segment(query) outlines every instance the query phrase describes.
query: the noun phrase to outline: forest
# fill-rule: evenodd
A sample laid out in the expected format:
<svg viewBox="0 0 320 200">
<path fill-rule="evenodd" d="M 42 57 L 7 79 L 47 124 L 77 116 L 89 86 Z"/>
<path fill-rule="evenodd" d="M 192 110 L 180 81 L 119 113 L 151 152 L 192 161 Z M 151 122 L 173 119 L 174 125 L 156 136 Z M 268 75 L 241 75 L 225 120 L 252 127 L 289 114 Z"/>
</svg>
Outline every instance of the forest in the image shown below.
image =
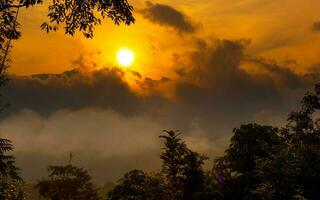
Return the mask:
<svg viewBox="0 0 320 200">
<path fill-rule="evenodd" d="M 203 170 L 203 164 L 209 157 L 193 151 L 187 147 L 183 139 L 183 135 L 178 131 L 164 131 L 159 137 L 163 143 L 160 158 L 162 162 L 162 168 L 158 171 L 147 172 L 137 169 L 127 172 L 116 184 L 112 189 L 102 196 L 92 182 L 90 175 L 86 169 L 69 164 L 61 166 L 48 166 L 48 177 L 40 181 L 34 186 L 39 194 L 39 199 L 62 200 L 96 200 L 100 199 L 115 200 L 221 200 L 248 199 L 267 199 L 272 200 L 295 199 L 305 199 L 316 200 L 320 198 L 320 119 L 315 117 L 320 108 L 320 85 L 316 85 L 314 91 L 306 94 L 301 101 L 301 109 L 289 114 L 286 125 L 282 127 L 275 127 L 256 124 L 246 124 L 234 129 L 230 144 L 223 156 L 215 158 L 211 170 Z M 0 139 L 0 170 L 1 174 L 0 191 L 0 199 L 9 200 L 21 200 L 29 198 L 25 188 L 23 179 L 19 176 L 20 170 L 15 164 L 15 157 L 10 154 L 14 147 L 12 142 L 6 139 Z"/>
</svg>

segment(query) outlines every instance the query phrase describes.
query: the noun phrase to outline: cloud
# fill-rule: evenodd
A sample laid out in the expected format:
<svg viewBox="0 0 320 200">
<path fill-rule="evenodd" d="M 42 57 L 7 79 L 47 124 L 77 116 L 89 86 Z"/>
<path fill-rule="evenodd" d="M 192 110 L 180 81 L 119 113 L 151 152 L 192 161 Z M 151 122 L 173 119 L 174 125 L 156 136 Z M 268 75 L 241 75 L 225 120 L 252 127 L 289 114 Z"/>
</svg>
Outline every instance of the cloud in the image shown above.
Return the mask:
<svg viewBox="0 0 320 200">
<path fill-rule="evenodd" d="M 239 123 L 246 116 L 247 120 L 261 109 L 275 109 L 282 108 L 282 100 L 275 81 L 283 77 L 272 77 L 268 74 L 253 75 L 242 69 L 241 66 L 246 58 L 244 51 L 250 40 L 216 40 L 212 41 L 198 41 L 194 50 L 180 57 L 191 59 L 186 63 L 184 76 L 177 78 L 163 77 L 157 80 L 146 77 L 138 76 L 136 80 L 141 89 L 146 91 L 147 95 L 140 95 L 129 86 L 124 77 L 125 72 L 116 68 L 108 68 L 90 71 L 81 68 L 65 72 L 61 74 L 46 74 L 23 77 L 16 76 L 11 78 L 12 79 L 4 94 L 8 101 L 12 104 L 10 112 L 25 109 L 33 110 L 43 116 L 48 116 L 58 110 L 65 109 L 73 111 L 85 108 L 98 109 L 109 109 L 129 117 L 145 114 L 156 117 L 156 120 L 171 121 L 170 127 L 176 126 L 186 130 L 190 128 L 187 124 L 195 118 L 201 119 L 200 126 L 210 120 L 215 120 L 219 126 L 227 126 L 231 118 L 236 119 L 231 121 Z M 167 90 L 173 90 L 173 100 L 165 98 L 163 93 Z M 290 78 L 294 79 L 296 75 L 292 73 Z M 164 116 L 168 119 L 159 119 L 159 116 Z M 274 67 L 273 71 L 280 70 Z M 221 117 L 221 113 L 227 114 Z"/>
<path fill-rule="evenodd" d="M 241 40 L 237 41 L 227 40 L 216 40 L 211 44 L 207 44 L 205 48 L 200 48 L 191 52 L 184 57 L 190 57 L 189 71 L 185 72 L 181 80 L 176 87 L 176 97 L 179 102 L 179 106 L 185 106 L 184 110 L 188 110 L 195 115 L 207 120 L 208 125 L 210 120 L 222 124 L 228 122 L 230 126 L 236 126 L 243 121 L 250 121 L 255 113 L 263 109 L 282 109 L 282 99 L 275 83 L 271 77 L 263 74 L 252 75 L 241 67 L 246 57 L 244 51 L 249 42 L 248 40 Z"/>
<path fill-rule="evenodd" d="M 154 4 L 148 1 L 146 3 L 147 7 L 139 11 L 143 16 L 145 18 L 149 20 L 154 23 L 164 26 L 167 26 L 173 28 L 180 33 L 193 33 L 197 30 L 197 26 L 192 22 L 188 19 L 188 17 L 178 10 L 168 5 L 160 4 Z"/>
<path fill-rule="evenodd" d="M 320 22 L 314 22 L 312 25 L 312 30 L 316 32 L 319 32 L 320 30 Z"/>
<path fill-rule="evenodd" d="M 290 104 L 286 101 L 286 93 L 306 89 L 305 79 L 286 67 L 275 62 L 247 55 L 246 47 L 250 44 L 250 40 L 205 40 L 197 38 L 194 42 L 194 49 L 180 55 L 180 61 L 176 65 L 177 77 L 163 77 L 156 80 L 134 72 L 126 72 L 117 68 L 107 68 L 96 70 L 85 70 L 85 67 L 65 72 L 61 74 L 45 74 L 29 76 L 12 76 L 10 83 L 4 91 L 4 96 L 11 106 L 6 116 L 10 113 L 14 113 L 26 109 L 33 111 L 46 119 L 59 110 L 77 111 L 83 109 L 110 110 L 127 117 L 134 117 L 146 115 L 163 125 L 163 129 L 173 128 L 188 132 L 192 128 L 190 123 L 196 120 L 199 127 L 207 132 L 208 137 L 224 137 L 229 134 L 231 129 L 245 122 L 249 122 L 255 119 L 256 114 L 265 110 L 276 111 L 286 116 L 290 109 L 300 100 L 295 96 Z M 136 83 L 145 94 L 141 94 L 131 87 L 125 80 L 125 73 L 133 74 L 136 79 Z M 247 69 L 251 64 L 255 70 L 254 72 Z M 168 90 L 171 94 L 169 99 L 165 96 Z M 209 133 L 215 130 L 217 133 Z"/>
<path fill-rule="evenodd" d="M 275 61 L 271 60 L 267 60 L 263 58 L 255 57 L 251 57 L 246 59 L 247 61 L 252 62 L 260 67 L 260 71 L 265 71 L 266 75 L 274 78 L 272 79 L 278 83 L 277 85 L 280 86 L 295 89 L 303 88 L 305 87 L 305 83 L 304 82 L 303 77 L 302 77 L 298 75 L 289 68 L 284 66 L 282 66 Z M 295 61 L 285 61 L 289 64 Z"/>
<path fill-rule="evenodd" d="M 76 69 L 59 74 L 42 74 L 30 76 L 14 76 L 10 77 L 11 80 L 9 85 L 5 89 L 3 93 L 6 101 L 11 103 L 10 112 L 25 109 L 30 109 L 39 113 L 44 116 L 61 109 L 77 110 L 83 108 L 95 108 L 108 109 L 108 108 L 127 115 L 132 115 L 140 112 L 142 106 L 145 106 L 143 97 L 138 95 L 130 89 L 128 84 L 123 78 L 124 72 L 116 68 L 103 68 L 105 69 L 91 71 L 80 69 Z"/>
<path fill-rule="evenodd" d="M 58 74 L 44 74 L 29 76 L 11 76 L 11 80 L 4 90 L 4 96 L 12 105 L 8 113 L 1 118 L 0 131 L 2 135 L 14 141 L 19 165 L 24 168 L 26 177 L 33 180 L 38 177 L 40 168 L 45 169 L 46 164 L 65 163 L 69 152 L 74 152 L 78 155 L 75 162 L 80 165 L 93 169 L 93 173 L 99 181 L 116 179 L 126 171 L 136 168 L 153 169 L 160 167 L 158 156 L 161 145 L 158 136 L 163 129 L 181 130 L 190 147 L 212 157 L 221 154 L 227 145 L 233 129 L 243 123 L 256 122 L 274 123 L 285 119 L 289 111 L 296 107 L 303 93 L 311 82 L 305 83 L 305 78 L 294 72 L 285 65 L 261 58 L 247 55 L 246 49 L 251 40 L 206 40 L 194 37 L 194 48 L 186 52 L 181 52 L 173 70 L 177 73 L 173 76 L 154 78 L 146 77 L 141 73 L 126 71 L 117 68 L 87 69 L 85 63 L 80 60 L 80 68 Z M 138 88 L 146 92 L 141 94 L 126 81 L 126 72 L 134 77 Z M 166 89 L 173 93 L 169 98 L 165 97 Z"/>
<path fill-rule="evenodd" d="M 76 111 L 64 110 L 59 110 L 51 114 L 48 118 L 44 118 L 34 111 L 28 110 L 24 110 L 12 115 L 1 122 L 1 131 L 6 137 L 15 141 L 15 152 L 32 153 L 41 152 L 49 156 L 63 156 L 68 154 L 68 152 L 82 153 L 89 152 L 96 152 L 104 157 L 123 157 L 140 154 L 150 150 L 154 150 L 158 144 L 157 136 L 161 133 L 162 128 L 158 123 L 154 122 L 146 116 L 140 116 L 127 118 L 125 116 L 110 110 L 81 109 Z"/>
<path fill-rule="evenodd" d="M 159 136 L 164 128 L 164 125 L 155 120 L 147 114 L 129 117 L 110 110 L 81 109 L 76 111 L 64 110 L 58 110 L 46 118 L 31 110 L 23 110 L 5 119 L 0 122 L 0 131 L 4 137 L 14 141 L 15 153 L 19 166 L 23 167 L 23 173 L 27 180 L 36 180 L 45 175 L 45 170 L 48 164 L 67 164 L 69 152 L 72 152 L 75 156 L 72 163 L 88 168 L 97 182 L 102 183 L 106 181 L 114 181 L 120 177 L 124 172 L 136 168 L 141 168 L 147 170 L 151 170 L 160 166 L 160 160 L 158 157 L 161 146 Z M 203 131 L 194 125 L 193 131 L 185 138 L 192 148 L 206 153 L 211 143 L 207 139 Z"/>
</svg>

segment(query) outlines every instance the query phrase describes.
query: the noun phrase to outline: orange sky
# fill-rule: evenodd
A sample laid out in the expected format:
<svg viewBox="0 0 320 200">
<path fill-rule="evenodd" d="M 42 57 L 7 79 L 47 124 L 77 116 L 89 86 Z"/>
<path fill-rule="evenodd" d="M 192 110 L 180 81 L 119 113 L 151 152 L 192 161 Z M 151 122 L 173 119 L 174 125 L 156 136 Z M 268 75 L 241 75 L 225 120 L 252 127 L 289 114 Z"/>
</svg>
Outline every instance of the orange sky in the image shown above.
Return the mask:
<svg viewBox="0 0 320 200">
<path fill-rule="evenodd" d="M 291 59 L 298 61 L 293 70 L 301 72 L 311 65 L 319 62 L 320 42 L 320 33 L 311 31 L 312 24 L 320 19 L 318 12 L 320 2 L 316 0 L 281 0 L 277 1 L 263 0 L 218 0 L 208 1 L 204 0 L 196 1 L 192 0 L 188 1 L 176 0 L 174 1 L 159 1 L 155 2 L 169 5 L 185 14 L 191 21 L 199 26 L 196 32 L 191 34 L 177 34 L 172 28 L 153 23 L 144 18 L 137 12 L 135 13 L 136 23 L 128 27 L 123 25 L 115 27 L 110 20 L 105 21 L 103 26 L 97 28 L 94 39 L 89 40 L 85 39 L 78 33 L 75 37 L 65 36 L 61 30 L 56 33 L 47 34 L 39 29 L 40 25 L 46 18 L 46 11 L 44 6 L 22 11 L 19 17 L 22 25 L 23 36 L 19 41 L 15 41 L 12 52 L 13 62 L 9 72 L 17 74 L 52 73 L 62 72 L 75 67 L 74 62 L 82 55 L 88 63 L 96 63 L 100 68 L 109 65 L 116 65 L 116 53 L 119 48 L 124 47 L 132 49 L 136 55 L 135 64 L 130 68 L 150 77 L 170 75 L 175 58 L 174 54 L 181 55 L 193 48 L 192 39 L 196 37 L 203 38 L 236 39 L 251 39 L 252 41 L 246 50 L 250 54 L 280 61 Z M 131 1 L 137 11 L 145 7 L 145 1 Z"/>
</svg>

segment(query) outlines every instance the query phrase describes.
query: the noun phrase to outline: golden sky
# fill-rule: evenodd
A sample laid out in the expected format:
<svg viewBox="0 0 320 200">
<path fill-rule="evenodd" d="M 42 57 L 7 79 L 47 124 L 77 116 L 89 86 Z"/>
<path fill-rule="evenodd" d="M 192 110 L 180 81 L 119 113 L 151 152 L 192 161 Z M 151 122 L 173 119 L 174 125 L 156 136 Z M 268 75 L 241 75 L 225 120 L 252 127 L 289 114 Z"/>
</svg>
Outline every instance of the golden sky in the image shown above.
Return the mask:
<svg viewBox="0 0 320 200">
<path fill-rule="evenodd" d="M 216 0 L 162 1 L 152 2 L 170 6 L 187 16 L 189 20 L 197 26 L 195 33 L 180 34 L 171 27 L 154 23 L 143 17 L 139 10 L 146 8 L 146 2 L 139 0 L 130 2 L 134 5 L 135 11 L 136 23 L 130 26 L 114 26 L 110 20 L 104 21 L 103 25 L 97 29 L 94 39 L 84 39 L 80 33 L 73 37 L 65 36 L 61 30 L 56 33 L 47 34 L 39 29 L 40 25 L 46 18 L 46 8 L 43 6 L 22 11 L 19 17 L 22 25 L 23 38 L 14 42 L 14 47 L 12 51 L 13 61 L 10 72 L 17 74 L 56 73 L 74 68 L 74 63 L 81 55 L 90 62 L 97 63 L 101 68 L 105 65 L 116 65 L 116 53 L 120 47 L 130 48 L 135 52 L 136 58 L 132 69 L 148 76 L 170 75 L 171 66 L 175 63 L 174 54 L 181 55 L 195 47 L 191 41 L 196 37 L 200 38 L 227 39 L 235 40 L 242 39 L 251 39 L 251 43 L 246 50 L 249 54 L 279 61 L 290 60 L 296 60 L 297 64 L 293 66 L 295 70 L 301 72 L 311 65 L 319 62 L 320 42 L 320 33 L 312 30 L 312 24 L 320 20 L 318 12 L 320 2 L 316 0 L 280 0 L 276 1 L 266 0 Z"/>
</svg>

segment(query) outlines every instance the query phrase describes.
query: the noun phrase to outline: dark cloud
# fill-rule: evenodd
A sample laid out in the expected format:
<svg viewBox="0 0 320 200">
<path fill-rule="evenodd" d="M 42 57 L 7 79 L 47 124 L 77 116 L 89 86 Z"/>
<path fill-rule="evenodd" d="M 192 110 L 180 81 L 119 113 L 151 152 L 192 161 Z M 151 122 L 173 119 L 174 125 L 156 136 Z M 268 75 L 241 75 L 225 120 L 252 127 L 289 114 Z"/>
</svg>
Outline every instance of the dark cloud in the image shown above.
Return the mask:
<svg viewBox="0 0 320 200">
<path fill-rule="evenodd" d="M 123 79 L 124 72 L 115 68 L 106 68 L 101 70 L 91 71 L 77 69 L 65 72 L 61 74 L 42 74 L 30 76 L 14 76 L 10 77 L 11 80 L 3 93 L 6 101 L 11 103 L 10 112 L 17 110 L 26 109 L 33 110 L 41 114 L 46 116 L 58 110 L 65 109 L 75 110 L 89 107 L 93 108 L 112 109 L 116 111 L 127 115 L 131 115 L 139 112 L 144 100 L 138 96 L 130 89 L 128 85 Z"/>
<path fill-rule="evenodd" d="M 177 129 L 182 131 L 188 143 L 196 149 L 212 157 L 222 152 L 228 141 L 232 129 L 243 123 L 252 122 L 271 122 L 284 120 L 291 109 L 297 105 L 306 87 L 304 78 L 295 73 L 287 67 L 276 62 L 246 55 L 246 47 L 250 44 L 250 40 L 221 40 L 207 41 L 197 38 L 193 41 L 195 47 L 187 53 L 176 55 L 177 59 L 176 77 L 161 77 L 153 79 L 136 72 L 122 70 L 115 68 L 108 68 L 97 70 L 87 70 L 80 58 L 78 65 L 82 68 L 65 72 L 61 74 L 45 74 L 29 76 L 12 76 L 10 81 L 3 94 L 11 104 L 10 115 L 2 118 L 0 122 L 0 131 L 3 136 L 13 140 L 15 144 L 17 155 L 27 156 L 21 160 L 21 167 L 29 166 L 27 173 L 38 173 L 31 169 L 33 163 L 27 162 L 31 154 L 39 166 L 45 166 L 49 161 L 45 157 L 65 161 L 69 152 L 75 152 L 79 157 L 79 162 L 93 168 L 95 176 L 106 181 L 108 175 L 113 179 L 129 168 L 138 168 L 145 166 L 156 167 L 151 157 L 155 159 L 160 147 L 158 136 L 163 129 Z M 132 89 L 125 80 L 125 73 L 130 73 L 136 78 L 136 82 L 146 94 L 141 94 Z M 172 98 L 165 98 L 163 93 L 170 87 L 172 94 Z M 257 69 L 254 73 L 246 69 L 247 65 L 252 65 Z M 106 169 L 117 169 L 115 174 L 106 173 Z M 26 174 L 29 177 L 39 177 Z"/>
<path fill-rule="evenodd" d="M 305 81 L 309 83 L 309 85 L 311 85 L 315 83 L 319 83 L 320 81 L 320 62 L 316 62 L 318 63 L 314 63 L 309 67 L 307 68 L 307 72 L 305 73 L 303 77 Z"/>
<path fill-rule="evenodd" d="M 158 89 L 158 88 L 171 81 L 168 77 L 162 77 L 161 79 L 157 80 L 155 80 L 151 78 L 145 78 L 143 81 L 139 81 L 137 82 L 141 88 L 145 90 L 151 92 L 149 91 L 153 92 L 153 90 L 157 92 L 160 92 L 156 90 Z"/>
<path fill-rule="evenodd" d="M 197 26 L 188 19 L 188 17 L 181 12 L 172 7 L 168 5 L 160 4 L 154 4 L 148 1 L 147 2 L 147 7 L 139 11 L 144 17 L 152 22 L 160 25 L 172 27 L 180 33 L 193 33 L 197 30 Z"/>
<path fill-rule="evenodd" d="M 124 78 L 125 71 L 115 68 L 109 68 L 87 71 L 82 68 L 65 72 L 61 74 L 45 74 L 30 76 L 12 76 L 11 81 L 4 91 L 4 96 L 11 105 L 10 113 L 24 109 L 28 109 L 47 117 L 60 110 L 66 110 L 75 111 L 83 109 L 95 109 L 110 110 L 128 117 L 144 115 L 150 115 L 161 124 L 165 124 L 163 128 L 172 127 L 176 129 L 189 130 L 194 119 L 199 119 L 198 125 L 207 130 L 218 129 L 223 129 L 236 126 L 245 121 L 253 120 L 256 114 L 264 110 L 275 110 L 284 113 L 289 110 L 291 105 L 286 102 L 282 89 L 299 90 L 305 88 L 304 79 L 291 70 L 272 61 L 268 61 L 260 58 L 246 56 L 245 48 L 250 44 L 250 40 L 222 40 L 206 41 L 198 38 L 195 42 L 195 50 L 191 51 L 184 55 L 180 55 L 181 59 L 188 59 L 184 63 L 184 67 L 175 69 L 179 78 L 172 79 L 168 77 L 161 77 L 157 80 L 146 77 L 139 73 L 127 71 L 135 76 L 136 82 L 147 95 L 142 95 L 132 90 Z M 243 68 L 248 63 L 253 63 L 259 71 L 253 74 Z M 172 99 L 166 98 L 162 91 L 172 90 Z M 214 119 L 215 125 L 207 122 Z"/>
<path fill-rule="evenodd" d="M 316 32 L 320 32 L 320 21 L 318 22 L 316 22 L 312 24 L 312 30 Z"/>
<path fill-rule="evenodd" d="M 266 75 L 273 77 L 273 79 L 279 83 L 281 84 L 277 86 L 283 86 L 289 88 L 295 89 L 304 88 L 305 86 L 304 82 L 302 77 L 299 76 L 290 69 L 284 66 L 280 66 L 276 61 L 263 59 L 264 58 L 252 57 L 247 59 L 247 60 L 252 62 L 256 64 L 266 71 Z M 293 62 L 295 62 L 291 60 L 286 60 L 285 62 L 289 64 Z"/>
<path fill-rule="evenodd" d="M 262 74 L 253 76 L 240 67 L 245 59 L 244 50 L 249 41 L 245 40 L 234 41 L 228 40 L 215 40 L 212 45 L 207 45 L 207 48 L 198 50 L 190 53 L 191 63 L 192 69 L 188 72 L 184 72 L 183 81 L 179 82 L 176 89 L 177 97 L 181 103 L 179 105 L 185 106 L 184 110 L 189 109 L 194 115 L 223 124 L 226 122 L 230 123 L 239 124 L 241 120 L 245 121 L 253 119 L 253 114 L 265 109 L 275 110 L 283 108 L 281 96 L 278 91 L 275 84 L 271 78 Z"/>
</svg>

